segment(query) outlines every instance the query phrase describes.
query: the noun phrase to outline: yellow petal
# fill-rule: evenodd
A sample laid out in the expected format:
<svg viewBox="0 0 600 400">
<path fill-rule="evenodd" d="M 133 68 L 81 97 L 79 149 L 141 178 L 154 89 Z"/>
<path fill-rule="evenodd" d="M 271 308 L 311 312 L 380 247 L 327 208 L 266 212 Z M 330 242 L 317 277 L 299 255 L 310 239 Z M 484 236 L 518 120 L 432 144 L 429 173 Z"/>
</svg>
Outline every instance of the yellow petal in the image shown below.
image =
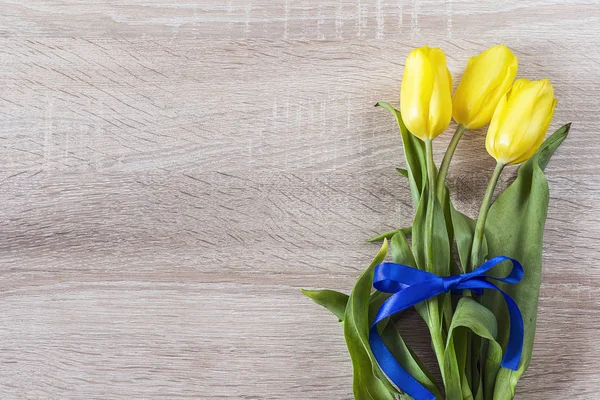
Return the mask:
<svg viewBox="0 0 600 400">
<path fill-rule="evenodd" d="M 507 101 L 507 95 L 504 95 L 499 102 L 496 108 L 489 126 L 486 138 L 486 149 L 490 155 L 498 161 L 503 162 L 500 158 L 500 154 L 496 151 L 496 141 L 495 139 L 499 129 L 500 129 L 500 122 L 503 118 L 505 112 Z"/>
<path fill-rule="evenodd" d="M 434 83 L 429 106 L 429 113 L 427 135 L 427 139 L 433 139 L 443 132 L 448 127 L 451 117 L 452 104 L 451 101 L 451 77 L 446 65 L 446 59 L 445 55 L 441 50 L 436 48 L 431 50 L 429 57 L 430 62 L 434 70 Z"/>
<path fill-rule="evenodd" d="M 504 163 L 520 163 L 531 157 L 540 146 L 550 124 L 556 102 L 552 86 L 548 80 L 532 81 L 524 79 L 518 79 L 514 84 L 510 91 L 502 98 L 492 117 L 486 140 L 486 149 L 498 161 Z"/>
<path fill-rule="evenodd" d="M 482 127 L 489 123 L 493 115 L 494 110 L 500 99 L 509 89 L 517 73 L 518 68 L 516 56 L 514 59 L 514 64 L 509 66 L 503 80 L 487 94 L 486 98 L 483 101 L 479 110 L 472 119 L 468 126 L 469 129 L 477 129 Z"/>
<path fill-rule="evenodd" d="M 499 45 L 490 48 L 478 55 L 470 59 L 453 98 L 453 113 L 455 120 L 471 129 L 477 129 L 490 122 L 494 111 L 501 97 L 509 90 L 510 86 L 516 75 L 518 68 L 518 60 L 507 46 Z"/>
<path fill-rule="evenodd" d="M 546 117 L 546 119 L 541 126 L 541 130 L 537 137 L 537 141 L 533 143 L 527 151 L 510 163 L 514 164 L 518 164 L 523 162 L 527 160 L 532 157 L 541 145 L 547 132 L 549 126 L 551 122 L 557 99 L 553 99 L 551 107 L 551 110 Z"/>
<path fill-rule="evenodd" d="M 400 104 L 402 117 L 408 129 L 416 136 L 423 138 L 427 135 L 427 126 L 429 110 L 429 103 L 433 89 L 434 78 L 434 72 L 428 58 L 429 48 L 426 47 L 413 50 L 408 56 L 405 65 L 401 89 Z"/>
</svg>

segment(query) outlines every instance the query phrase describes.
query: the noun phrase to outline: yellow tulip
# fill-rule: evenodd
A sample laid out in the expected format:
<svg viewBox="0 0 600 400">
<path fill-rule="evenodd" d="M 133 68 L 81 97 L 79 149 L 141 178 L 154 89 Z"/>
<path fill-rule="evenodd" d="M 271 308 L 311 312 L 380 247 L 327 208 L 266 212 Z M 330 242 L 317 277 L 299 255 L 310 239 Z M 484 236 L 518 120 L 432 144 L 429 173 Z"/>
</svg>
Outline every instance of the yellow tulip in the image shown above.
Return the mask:
<svg viewBox="0 0 600 400">
<path fill-rule="evenodd" d="M 489 48 L 480 54 L 469 59 L 466 69 L 453 97 L 453 115 L 456 122 L 463 125 L 468 129 L 478 129 L 489 123 L 496 107 L 501 98 L 510 88 L 516 76 L 518 68 L 518 59 L 506 45 L 498 45 Z"/>
<path fill-rule="evenodd" d="M 486 148 L 489 154 L 501 164 L 517 164 L 525 161 L 531 157 L 540 146 L 549 127 L 557 100 L 554 96 L 553 87 L 547 79 L 536 81 L 530 81 L 526 79 L 517 79 L 509 92 L 502 97 L 493 115 L 488 131 L 486 141 Z"/>
<path fill-rule="evenodd" d="M 403 120 L 409 131 L 422 140 L 430 140 L 435 138 L 447 128 L 450 122 L 452 111 L 451 95 L 452 85 L 452 79 L 446 64 L 446 57 L 442 49 L 425 46 L 410 52 L 406 60 L 402 82 L 400 98 L 401 113 Z"/>
</svg>

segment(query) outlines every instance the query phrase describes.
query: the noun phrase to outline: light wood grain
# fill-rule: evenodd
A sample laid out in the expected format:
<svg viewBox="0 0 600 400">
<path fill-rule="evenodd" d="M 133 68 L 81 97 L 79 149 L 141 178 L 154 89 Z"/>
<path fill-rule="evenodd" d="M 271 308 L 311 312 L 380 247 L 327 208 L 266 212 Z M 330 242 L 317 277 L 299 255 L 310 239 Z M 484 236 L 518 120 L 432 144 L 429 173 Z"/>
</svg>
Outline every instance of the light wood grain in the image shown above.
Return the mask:
<svg viewBox="0 0 600 400">
<path fill-rule="evenodd" d="M 351 399 L 351 368 L 340 328 L 333 317 L 300 295 L 299 287 L 328 287 L 347 291 L 378 248 L 362 241 L 370 235 L 409 224 L 413 216 L 406 184 L 393 168 L 402 165 L 400 142 L 391 116 L 372 106 L 378 99 L 397 104 L 403 61 L 410 48 L 428 43 L 447 51 L 456 83 L 468 57 L 495 43 L 506 43 L 520 56 L 520 77 L 550 78 L 560 99 L 552 128 L 573 120 L 572 133 L 548 166 L 551 200 L 544 247 L 544 274 L 533 364 L 519 387 L 518 400 L 595 399 L 600 388 L 600 351 L 595 342 L 600 328 L 600 273 L 597 243 L 600 238 L 600 179 L 596 173 L 600 158 L 598 99 L 600 95 L 600 7 L 597 1 L 313 1 L 92 1 L 0 1 L 0 262 L 0 399 L 186 399 Z M 457 207 L 474 216 L 493 164 L 483 149 L 483 132 L 473 132 L 460 144 L 449 177 Z M 413 314 L 400 328 L 421 355 L 428 352 L 424 329 Z M 448 133 L 436 141 L 437 161 L 448 140 Z M 516 172 L 511 168 L 500 183 L 506 187 Z"/>
</svg>

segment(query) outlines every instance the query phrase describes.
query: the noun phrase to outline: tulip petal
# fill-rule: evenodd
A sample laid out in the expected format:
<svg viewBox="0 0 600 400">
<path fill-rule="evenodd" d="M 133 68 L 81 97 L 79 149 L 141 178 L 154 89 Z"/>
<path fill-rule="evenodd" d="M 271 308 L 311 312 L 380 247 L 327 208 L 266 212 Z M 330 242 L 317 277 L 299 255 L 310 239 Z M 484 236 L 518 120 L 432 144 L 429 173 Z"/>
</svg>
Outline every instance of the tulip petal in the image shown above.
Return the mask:
<svg viewBox="0 0 600 400">
<path fill-rule="evenodd" d="M 552 88 L 547 78 L 539 81 L 531 82 L 527 85 L 528 91 L 522 90 L 523 93 L 534 96 L 531 105 L 524 108 L 530 111 L 521 113 L 524 115 L 528 114 L 528 118 L 519 126 L 520 136 L 516 137 L 512 147 L 511 163 L 515 163 L 528 154 L 533 154 L 541 144 L 547 130 L 546 121 L 548 120 L 548 116 L 552 109 L 552 104 L 554 100 Z"/>
<path fill-rule="evenodd" d="M 497 104 L 502 96 L 509 90 L 510 86 L 516 75 L 518 68 L 518 60 L 507 46 L 499 45 L 490 48 L 478 55 L 470 59 L 453 98 L 453 113 L 455 120 L 471 129 L 477 129 L 490 122 Z"/>
<path fill-rule="evenodd" d="M 440 48 L 430 48 L 426 46 L 422 48 L 413 50 L 406 59 L 400 97 L 400 110 L 405 124 L 411 133 L 423 140 L 431 140 L 444 131 L 449 124 L 452 114 L 451 89 L 452 91 L 451 76 L 446 65 L 446 56 Z"/>
<path fill-rule="evenodd" d="M 429 57 L 431 65 L 435 68 L 434 85 L 429 105 L 428 132 L 428 139 L 433 139 L 443 132 L 448 126 L 452 116 L 451 113 L 452 106 L 451 99 L 451 77 L 449 81 L 450 73 L 446 66 L 446 58 L 444 53 L 439 49 L 432 49 Z"/>
<path fill-rule="evenodd" d="M 434 72 L 427 56 L 429 53 L 429 49 L 420 48 L 412 51 L 408 56 L 405 65 L 401 89 L 400 104 L 402 117 L 409 131 L 418 137 L 423 138 L 427 136 L 427 125 L 429 110 L 429 101 L 433 90 Z"/>
<path fill-rule="evenodd" d="M 537 151 L 543 142 L 546 133 L 552 120 L 553 114 L 556 104 L 558 100 L 555 97 L 552 102 L 551 110 L 548 114 L 543 124 L 541 129 L 543 130 L 544 134 L 542 135 L 538 135 L 538 141 L 531 147 L 529 151 L 514 161 L 513 164 L 518 164 L 523 162 L 527 160 L 533 156 Z"/>
<path fill-rule="evenodd" d="M 509 95 L 504 95 L 499 102 L 496 108 L 489 126 L 486 138 L 486 149 L 490 155 L 494 158 L 499 162 L 503 162 L 505 161 L 500 159 L 499 154 L 496 149 L 496 145 L 495 138 L 499 128 L 500 122 L 505 111 L 507 102 L 507 96 Z"/>
<path fill-rule="evenodd" d="M 518 68 L 516 56 L 514 59 L 514 64 L 509 65 L 503 78 L 499 83 L 499 84 L 490 90 L 472 121 L 468 126 L 469 129 L 477 129 L 482 127 L 489 123 L 492 117 L 495 107 L 498 103 L 500 98 L 508 91 L 517 73 Z"/>
<path fill-rule="evenodd" d="M 552 86 L 548 80 L 532 81 L 525 79 L 517 79 L 508 93 L 503 97 L 495 111 L 491 121 L 486 140 L 486 149 L 498 162 L 515 164 L 523 162 L 533 155 L 542 142 L 550 123 L 556 102 Z"/>
</svg>

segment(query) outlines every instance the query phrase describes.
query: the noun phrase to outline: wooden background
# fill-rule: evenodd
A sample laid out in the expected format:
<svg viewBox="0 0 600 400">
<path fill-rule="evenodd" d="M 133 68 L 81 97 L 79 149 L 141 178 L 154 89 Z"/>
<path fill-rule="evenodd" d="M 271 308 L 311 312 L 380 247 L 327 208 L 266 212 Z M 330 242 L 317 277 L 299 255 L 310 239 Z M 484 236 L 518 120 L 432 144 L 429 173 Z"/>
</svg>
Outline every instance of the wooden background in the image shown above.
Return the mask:
<svg viewBox="0 0 600 400">
<path fill-rule="evenodd" d="M 404 60 L 410 48 L 427 44 L 444 48 L 456 83 L 469 57 L 496 43 L 507 43 L 520 58 L 519 77 L 550 78 L 560 99 L 551 129 L 572 120 L 572 133 L 548 166 L 551 200 L 544 247 L 544 272 L 534 363 L 519 386 L 518 400 L 596 399 L 600 390 L 599 304 L 600 273 L 597 243 L 600 236 L 600 113 L 600 4 L 596 1 L 375 0 L 371 1 L 261 0 L 147 1 L 0 0 L 0 264 L 0 399 L 351 399 L 351 369 L 341 330 L 334 317 L 299 294 L 299 287 L 325 287 L 347 290 L 378 249 L 362 240 L 370 235 L 409 224 L 413 215 L 406 183 L 393 169 L 403 164 L 400 142 L 392 116 L 372 105 L 380 99 L 397 105 Z M 474 217 L 494 163 L 484 150 L 483 131 L 469 133 L 459 147 L 448 178 L 458 207 Z M 401 328 L 420 353 L 427 352 L 423 328 L 413 316 Z M 449 132 L 436 141 L 437 161 L 449 138 Z M 512 168 L 502 177 L 504 186 L 515 176 Z"/>
</svg>

